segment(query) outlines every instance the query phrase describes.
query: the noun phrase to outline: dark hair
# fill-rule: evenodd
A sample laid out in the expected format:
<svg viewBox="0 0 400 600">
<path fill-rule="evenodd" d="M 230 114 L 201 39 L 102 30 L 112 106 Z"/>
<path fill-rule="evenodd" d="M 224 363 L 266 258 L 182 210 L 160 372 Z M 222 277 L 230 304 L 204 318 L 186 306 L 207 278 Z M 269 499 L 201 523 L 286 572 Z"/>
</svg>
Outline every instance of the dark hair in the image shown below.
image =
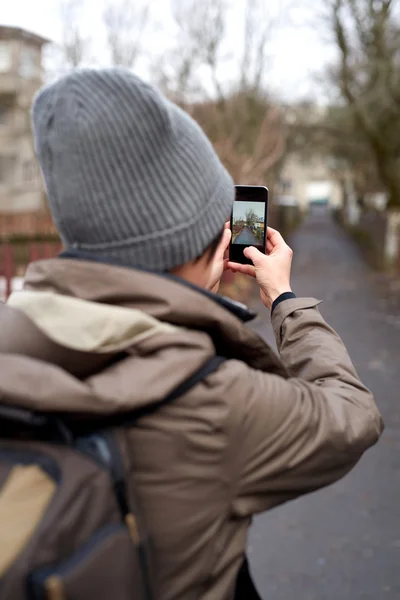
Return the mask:
<svg viewBox="0 0 400 600">
<path fill-rule="evenodd" d="M 218 234 L 212 241 L 202 254 L 198 256 L 195 260 L 195 262 L 196 262 L 202 258 L 203 256 L 207 254 L 208 260 L 208 262 L 211 262 L 221 242 L 223 236 L 224 230 L 223 228 Z"/>
</svg>

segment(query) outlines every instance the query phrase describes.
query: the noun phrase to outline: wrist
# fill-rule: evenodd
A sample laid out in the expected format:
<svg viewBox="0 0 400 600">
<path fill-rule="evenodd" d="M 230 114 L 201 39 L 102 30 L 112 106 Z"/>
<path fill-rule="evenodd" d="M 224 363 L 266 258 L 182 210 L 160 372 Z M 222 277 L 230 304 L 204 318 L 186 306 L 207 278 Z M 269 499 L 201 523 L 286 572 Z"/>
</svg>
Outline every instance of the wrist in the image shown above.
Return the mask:
<svg viewBox="0 0 400 600">
<path fill-rule="evenodd" d="M 289 293 L 293 293 L 290 285 L 286 285 L 288 286 L 284 286 L 280 287 L 272 292 L 271 291 L 268 295 L 272 305 L 282 294 Z"/>
<path fill-rule="evenodd" d="M 291 291 L 289 292 L 284 292 L 278 296 L 272 304 L 271 307 L 271 318 L 275 310 L 280 303 L 285 301 L 288 300 L 296 298 L 296 295 Z"/>
</svg>

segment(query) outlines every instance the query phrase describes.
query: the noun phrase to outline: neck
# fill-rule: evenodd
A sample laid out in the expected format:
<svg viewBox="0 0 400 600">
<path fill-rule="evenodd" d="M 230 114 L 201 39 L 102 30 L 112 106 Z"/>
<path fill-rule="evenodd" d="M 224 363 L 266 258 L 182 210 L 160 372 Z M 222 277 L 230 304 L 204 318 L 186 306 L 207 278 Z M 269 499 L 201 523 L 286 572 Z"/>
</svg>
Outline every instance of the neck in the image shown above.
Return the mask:
<svg viewBox="0 0 400 600">
<path fill-rule="evenodd" d="M 204 266 L 199 263 L 189 263 L 175 268 L 170 271 L 171 274 L 187 282 L 200 288 L 207 289 L 206 282 Z"/>
</svg>

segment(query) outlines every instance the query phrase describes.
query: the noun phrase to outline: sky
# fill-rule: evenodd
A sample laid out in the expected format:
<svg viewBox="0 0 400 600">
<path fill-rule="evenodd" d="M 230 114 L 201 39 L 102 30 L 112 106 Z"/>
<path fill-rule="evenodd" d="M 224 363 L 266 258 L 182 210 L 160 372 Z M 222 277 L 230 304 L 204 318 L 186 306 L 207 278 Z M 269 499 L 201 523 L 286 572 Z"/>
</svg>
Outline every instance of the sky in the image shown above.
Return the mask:
<svg viewBox="0 0 400 600">
<path fill-rule="evenodd" d="M 249 209 L 253 210 L 258 217 L 264 218 L 265 212 L 265 203 L 263 202 L 234 201 L 233 216 L 234 221 L 238 219 L 241 220 L 245 220 L 246 213 Z"/>
<path fill-rule="evenodd" d="M 297 99 L 321 94 L 316 81 L 316 75 L 334 56 L 332 49 L 323 38 L 323 34 L 312 20 L 309 10 L 310 0 L 263 0 L 270 8 L 271 16 L 278 23 L 271 28 L 271 38 L 268 51 L 268 68 L 266 72 L 265 82 L 268 88 L 285 100 Z M 61 37 L 60 0 L 0 0 L 0 24 L 18 26 L 32 31 L 57 42 Z M 165 46 L 172 39 L 173 25 L 169 0 L 150 0 L 151 10 L 158 23 L 157 29 L 147 41 L 150 46 L 162 53 Z M 244 0 L 226 0 L 229 7 L 229 15 L 226 48 L 226 54 L 231 57 L 223 68 L 227 77 L 233 67 L 240 36 L 243 29 L 243 8 Z M 101 48 L 101 14 L 105 1 L 116 2 L 120 0 L 84 0 L 85 4 L 84 30 L 98 41 Z M 146 78 L 146 72 L 139 73 Z M 97 58 L 101 64 L 101 55 Z"/>
</svg>

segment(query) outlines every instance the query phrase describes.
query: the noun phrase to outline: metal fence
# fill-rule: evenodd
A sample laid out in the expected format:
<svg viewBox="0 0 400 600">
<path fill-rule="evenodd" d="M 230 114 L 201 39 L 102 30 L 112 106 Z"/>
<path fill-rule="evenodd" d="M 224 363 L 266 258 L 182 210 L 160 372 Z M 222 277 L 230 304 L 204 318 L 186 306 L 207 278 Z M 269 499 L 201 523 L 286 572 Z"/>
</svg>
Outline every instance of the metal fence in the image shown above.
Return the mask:
<svg viewBox="0 0 400 600">
<path fill-rule="evenodd" d="M 0 300 L 6 300 L 12 292 L 22 288 L 22 281 L 27 265 L 32 261 L 47 259 L 56 257 L 62 249 L 61 243 L 58 240 L 53 242 L 20 242 L 22 243 L 6 242 L 0 243 Z"/>
<path fill-rule="evenodd" d="M 21 236 L 32 237 L 40 235 L 45 236 L 56 236 L 57 234 L 56 229 L 49 212 L 44 210 L 35 212 L 9 213 L 0 213 L 0 239 L 3 240 L 12 237 L 16 235 Z"/>
</svg>

